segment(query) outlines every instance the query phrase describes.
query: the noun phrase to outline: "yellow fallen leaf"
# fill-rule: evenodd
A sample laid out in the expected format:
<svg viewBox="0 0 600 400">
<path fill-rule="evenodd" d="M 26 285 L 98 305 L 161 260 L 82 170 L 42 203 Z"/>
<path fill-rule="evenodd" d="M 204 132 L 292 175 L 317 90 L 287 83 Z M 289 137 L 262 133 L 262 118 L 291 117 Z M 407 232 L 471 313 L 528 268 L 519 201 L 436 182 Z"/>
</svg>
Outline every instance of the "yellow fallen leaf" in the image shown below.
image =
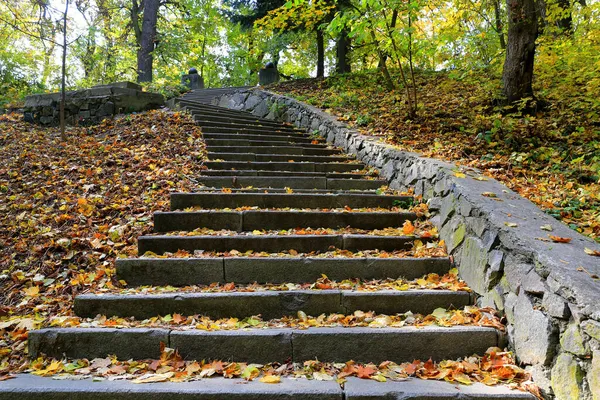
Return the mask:
<svg viewBox="0 0 600 400">
<path fill-rule="evenodd" d="M 276 384 L 281 382 L 281 380 L 280 376 L 274 375 L 267 375 L 262 377 L 258 380 L 261 382 L 271 384 Z"/>
<path fill-rule="evenodd" d="M 600 257 L 600 251 L 596 250 L 588 249 L 590 248 L 586 248 L 585 247 L 584 252 L 589 255 L 594 256 Z"/>
<path fill-rule="evenodd" d="M 23 289 L 23 293 L 27 296 L 34 297 L 38 295 L 39 295 L 39 287 L 37 286 L 33 286 L 25 289 Z"/>
<path fill-rule="evenodd" d="M 132 381 L 132 383 L 140 384 L 145 383 L 151 383 L 164 382 L 166 381 L 174 375 L 174 372 L 166 372 L 168 373 L 156 374 L 147 374 L 140 377 Z"/>
<path fill-rule="evenodd" d="M 455 172 L 454 175 L 455 176 L 458 178 L 466 178 L 466 174 L 465 174 L 461 172 Z"/>
</svg>

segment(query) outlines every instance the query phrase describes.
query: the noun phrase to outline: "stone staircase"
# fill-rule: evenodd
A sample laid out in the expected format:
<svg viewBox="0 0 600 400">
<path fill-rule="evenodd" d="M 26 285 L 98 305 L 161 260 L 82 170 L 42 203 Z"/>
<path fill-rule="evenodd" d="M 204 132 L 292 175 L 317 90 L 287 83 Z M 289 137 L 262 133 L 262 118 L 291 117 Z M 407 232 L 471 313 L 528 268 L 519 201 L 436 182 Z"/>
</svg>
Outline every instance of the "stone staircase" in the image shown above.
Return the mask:
<svg viewBox="0 0 600 400">
<path fill-rule="evenodd" d="M 429 273 L 446 274 L 452 267 L 450 258 L 340 256 L 327 258 L 316 255 L 333 250 L 355 252 L 411 250 L 415 236 L 388 236 L 374 232 L 421 219 L 412 211 L 391 212 L 391 208 L 411 204 L 412 197 L 380 193 L 385 183 L 352 157 L 293 127 L 254 117 L 250 114 L 207 105 L 188 97 L 180 100 L 180 105 L 190 112 L 201 127 L 209 150 L 208 168 L 198 179 L 202 186 L 195 193 L 174 193 L 171 197 L 171 211 L 155 213 L 155 234 L 139 237 L 139 254 L 151 256 L 117 260 L 117 274 L 131 286 L 168 286 L 263 283 L 298 284 L 317 281 L 324 273 L 330 280 L 403 278 L 416 279 Z M 455 359 L 469 355 L 485 353 L 489 347 L 506 345 L 503 334 L 494 328 L 475 326 L 446 327 L 428 326 L 404 328 L 333 327 L 217 330 L 149 328 L 50 328 L 29 332 L 30 357 L 47 356 L 91 359 L 115 354 L 119 359 L 160 358 L 161 342 L 177 350 L 185 360 L 228 360 L 253 363 L 321 361 L 326 362 L 369 362 Z M 300 312 L 314 316 L 333 313 L 348 314 L 361 310 L 391 315 L 408 312 L 427 314 L 438 308 L 461 308 L 474 302 L 469 292 L 445 290 L 288 290 L 261 291 L 126 293 L 88 293 L 75 298 L 74 311 L 78 316 L 94 318 L 97 314 L 144 319 L 166 314 L 203 315 L 213 318 L 261 316 L 265 319 L 295 316 Z M 407 399 L 532 399 L 531 395 L 502 387 L 470 386 L 414 379 L 383 383 L 349 377 L 343 389 L 335 382 L 285 379 L 278 385 L 219 378 L 183 383 L 161 383 L 145 387 L 125 382 L 53 381 L 28 375 L 0 386 L 0 399 L 33 399 L 41 393 L 73 399 L 159 399 L 262 399 L 363 399 L 384 398 Z M 288 252 L 286 257 L 200 256 L 205 252 L 230 253 L 234 250 L 274 253 Z M 324 234 L 296 234 L 294 229 L 331 228 L 335 230 Z M 189 252 L 190 257 L 158 257 L 165 253 Z M 360 233 L 343 231 L 349 227 Z"/>
</svg>

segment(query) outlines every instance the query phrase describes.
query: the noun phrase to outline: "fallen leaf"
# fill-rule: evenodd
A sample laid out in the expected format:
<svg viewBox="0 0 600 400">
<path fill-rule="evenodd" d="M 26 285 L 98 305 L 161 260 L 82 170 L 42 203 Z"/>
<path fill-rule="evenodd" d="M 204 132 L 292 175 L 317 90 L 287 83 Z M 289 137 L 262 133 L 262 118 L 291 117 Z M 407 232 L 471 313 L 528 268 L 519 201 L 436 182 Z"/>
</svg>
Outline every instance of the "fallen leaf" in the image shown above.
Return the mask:
<svg viewBox="0 0 600 400">
<path fill-rule="evenodd" d="M 572 238 L 562 237 L 552 235 L 548 235 L 548 236 L 553 242 L 560 243 L 567 243 L 571 242 Z"/>
<path fill-rule="evenodd" d="M 265 375 L 259 379 L 260 382 L 270 384 L 274 384 L 281 383 L 281 379 L 280 376 L 276 375 Z"/>
</svg>

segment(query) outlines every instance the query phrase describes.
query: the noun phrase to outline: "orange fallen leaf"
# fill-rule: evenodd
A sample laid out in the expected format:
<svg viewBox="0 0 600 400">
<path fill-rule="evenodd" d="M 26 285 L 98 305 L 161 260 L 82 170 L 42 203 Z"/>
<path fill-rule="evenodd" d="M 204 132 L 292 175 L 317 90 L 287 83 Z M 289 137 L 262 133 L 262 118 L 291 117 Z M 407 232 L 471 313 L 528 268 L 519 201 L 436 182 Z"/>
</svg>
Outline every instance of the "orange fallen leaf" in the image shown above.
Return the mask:
<svg viewBox="0 0 600 400">
<path fill-rule="evenodd" d="M 560 243 L 567 243 L 571 242 L 572 238 L 562 237 L 552 235 L 548 235 L 548 236 L 553 242 Z"/>
</svg>

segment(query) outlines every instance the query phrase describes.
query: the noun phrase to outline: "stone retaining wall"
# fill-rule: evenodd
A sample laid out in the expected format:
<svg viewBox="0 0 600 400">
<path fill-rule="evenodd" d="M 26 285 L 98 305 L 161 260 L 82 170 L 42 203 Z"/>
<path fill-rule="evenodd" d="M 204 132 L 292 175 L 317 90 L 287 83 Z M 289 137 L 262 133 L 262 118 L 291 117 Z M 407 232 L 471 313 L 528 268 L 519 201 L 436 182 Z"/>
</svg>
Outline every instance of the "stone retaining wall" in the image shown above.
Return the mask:
<svg viewBox="0 0 600 400">
<path fill-rule="evenodd" d="M 159 107 L 165 104 L 162 94 L 143 92 L 141 86 L 128 82 L 123 82 L 110 85 L 99 86 L 83 90 L 67 92 L 65 110 L 66 123 L 71 125 L 80 124 L 91 124 L 100 122 L 104 118 L 117 114 L 143 111 Z M 26 96 L 24 114 L 26 122 L 38 123 L 44 125 L 55 126 L 59 124 L 59 114 L 61 94 L 59 93 Z"/>
<path fill-rule="evenodd" d="M 527 366 L 546 397 L 564 400 L 600 400 L 600 264 L 600 258 L 585 254 L 584 249 L 600 250 L 599 245 L 546 214 L 530 202 L 491 178 L 484 178 L 477 170 L 461 168 L 449 163 L 402 151 L 360 134 L 323 111 L 289 98 L 256 89 L 221 96 L 213 102 L 219 106 L 251 112 L 259 117 L 292 123 L 311 132 L 316 131 L 328 141 L 355 155 L 366 164 L 379 169 L 381 176 L 389 180 L 391 188 L 399 189 L 414 188 L 417 195 L 422 195 L 428 202 L 441 236 L 458 266 L 461 276 L 479 296 L 478 305 L 496 307 L 506 315 L 510 345 L 520 362 Z M 549 234 L 572 238 L 571 243 L 553 243 L 547 238 Z M 540 228 L 548 225 L 552 226 L 552 233 Z"/>
</svg>

